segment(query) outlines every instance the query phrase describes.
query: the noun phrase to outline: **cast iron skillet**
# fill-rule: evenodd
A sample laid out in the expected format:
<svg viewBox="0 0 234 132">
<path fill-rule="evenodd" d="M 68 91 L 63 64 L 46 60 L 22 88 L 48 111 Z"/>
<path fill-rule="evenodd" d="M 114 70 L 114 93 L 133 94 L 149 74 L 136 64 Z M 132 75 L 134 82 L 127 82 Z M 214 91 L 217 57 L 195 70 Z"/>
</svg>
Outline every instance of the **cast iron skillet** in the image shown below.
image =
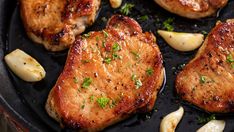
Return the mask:
<svg viewBox="0 0 234 132">
<path fill-rule="evenodd" d="M 48 116 L 44 108 L 48 93 L 55 83 L 57 78 L 62 70 L 66 59 L 67 51 L 56 53 L 46 51 L 42 46 L 34 44 L 26 35 L 19 14 L 19 7 L 16 0 L 0 0 L 0 56 L 2 61 L 0 63 L 0 101 L 1 105 L 0 110 L 9 115 L 10 120 L 15 123 L 24 130 L 37 131 L 72 131 L 66 128 L 62 130 L 56 122 Z M 135 4 L 130 16 L 139 22 L 144 31 L 152 31 L 157 37 L 157 42 L 163 55 L 164 61 L 164 65 L 166 69 L 166 84 L 159 96 L 153 111 L 149 113 L 134 115 L 130 118 L 104 130 L 112 132 L 116 131 L 129 132 L 129 131 L 140 132 L 145 131 L 150 132 L 159 131 L 160 119 L 169 113 L 176 110 L 181 104 L 185 109 L 185 113 L 183 118 L 177 129 L 178 132 L 191 131 L 195 131 L 204 124 L 199 124 L 197 119 L 202 116 L 209 116 L 210 114 L 180 100 L 177 96 L 174 90 L 174 81 L 177 73 L 181 68 L 183 64 L 188 62 L 195 55 L 196 51 L 184 53 L 178 52 L 169 47 L 156 33 L 156 29 L 163 29 L 162 22 L 169 18 L 174 18 L 173 25 L 176 31 L 195 32 L 210 31 L 214 26 L 216 21 L 220 20 L 224 21 L 229 18 L 234 18 L 234 1 L 230 0 L 227 6 L 214 16 L 198 20 L 189 20 L 169 13 L 158 6 L 151 0 L 125 0 L 124 3 L 129 2 Z M 14 75 L 6 66 L 3 60 L 3 56 L 16 48 L 21 49 L 37 59 L 43 66 L 47 72 L 47 76 L 43 81 L 36 83 L 26 83 Z M 93 26 L 89 28 L 86 32 L 93 30 L 99 30 L 104 28 L 106 24 L 106 20 L 113 14 L 120 13 L 119 10 L 111 9 L 107 0 L 102 0 L 102 6 L 97 20 Z M 227 115 L 216 115 L 217 119 L 222 119 L 226 121 L 226 125 L 225 132 L 234 131 L 234 117 L 231 113 Z M 150 18 L 147 21 L 141 20 L 140 17 L 146 15 Z"/>
</svg>

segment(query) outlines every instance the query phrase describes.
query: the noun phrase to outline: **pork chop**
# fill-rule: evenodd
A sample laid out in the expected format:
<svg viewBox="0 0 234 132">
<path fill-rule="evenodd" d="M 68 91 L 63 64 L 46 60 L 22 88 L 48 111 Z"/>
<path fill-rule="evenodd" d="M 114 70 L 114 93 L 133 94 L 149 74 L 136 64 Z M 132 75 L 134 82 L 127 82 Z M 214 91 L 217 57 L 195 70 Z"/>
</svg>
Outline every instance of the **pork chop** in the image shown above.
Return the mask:
<svg viewBox="0 0 234 132">
<path fill-rule="evenodd" d="M 95 131 L 100 130 L 112 124 L 122 120 L 137 112 L 144 112 L 152 110 L 159 90 L 163 81 L 163 72 L 162 57 L 159 49 L 157 45 L 155 36 L 150 32 L 143 33 L 140 26 L 137 22 L 130 18 L 119 15 L 114 15 L 108 22 L 106 29 L 95 32 L 91 32 L 77 39 L 71 47 L 67 59 L 64 69 L 50 93 L 46 105 L 46 109 L 49 115 L 56 120 L 63 126 L 88 131 Z"/>
<path fill-rule="evenodd" d="M 210 32 L 205 41 L 203 45 L 199 50 L 197 54 L 194 59 L 187 64 L 181 72 L 177 75 L 175 87 L 179 95 L 185 100 L 207 111 L 212 112 L 221 112 L 219 113 L 234 112 L 234 19 L 228 21 L 224 23 L 218 22 L 215 28 Z"/>
<path fill-rule="evenodd" d="M 74 42 L 76 35 L 80 34 L 84 31 L 87 26 L 91 25 L 94 21 L 100 4 L 100 0 L 20 0 L 20 7 L 21 15 L 25 29 L 29 37 L 36 43 L 43 44 L 46 49 L 52 51 L 59 51 L 63 50 L 67 48 Z"/>
<path fill-rule="evenodd" d="M 205 17 L 209 16 L 213 14 L 219 9 L 223 7 L 227 4 L 228 0 L 155 0 L 156 3 L 165 9 L 172 13 L 185 17 L 192 19 L 196 19 Z"/>
</svg>

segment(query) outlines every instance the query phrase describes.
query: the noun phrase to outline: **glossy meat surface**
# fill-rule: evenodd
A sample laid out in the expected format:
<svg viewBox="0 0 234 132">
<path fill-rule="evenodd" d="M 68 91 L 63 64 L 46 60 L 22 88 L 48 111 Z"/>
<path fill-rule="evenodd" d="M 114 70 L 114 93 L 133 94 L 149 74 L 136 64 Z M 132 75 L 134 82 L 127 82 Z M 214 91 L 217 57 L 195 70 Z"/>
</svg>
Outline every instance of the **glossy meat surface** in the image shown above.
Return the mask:
<svg viewBox="0 0 234 132">
<path fill-rule="evenodd" d="M 196 19 L 205 17 L 209 16 L 213 14 L 219 9 L 223 7 L 227 4 L 228 0 L 155 0 L 155 2 L 165 9 L 172 13 L 185 17 L 192 19 Z"/>
<path fill-rule="evenodd" d="M 21 17 L 26 31 L 29 37 L 36 43 L 43 44 L 46 49 L 52 51 L 60 51 L 70 47 L 70 45 L 74 42 L 76 35 L 80 34 L 84 31 L 87 26 L 91 25 L 94 21 L 100 4 L 100 0 L 20 0 L 20 5 Z"/>
<path fill-rule="evenodd" d="M 218 22 L 215 28 L 210 32 L 203 45 L 199 50 L 195 58 L 185 66 L 185 68 L 178 75 L 176 79 L 176 89 L 178 94 L 185 100 L 207 111 L 212 112 L 221 112 L 219 113 L 234 112 L 234 20 L 229 20 L 224 23 Z"/>
<path fill-rule="evenodd" d="M 112 124 L 122 120 L 137 112 L 144 112 L 152 110 L 159 90 L 160 90 L 163 80 L 163 72 L 162 57 L 159 49 L 157 45 L 155 36 L 150 32 L 143 33 L 139 24 L 131 18 L 116 15 L 109 20 L 107 26 L 103 31 L 91 32 L 77 39 L 70 49 L 64 69 L 50 93 L 47 100 L 46 109 L 49 115 L 58 121 L 64 126 L 77 129 L 92 131 L 100 130 Z"/>
</svg>

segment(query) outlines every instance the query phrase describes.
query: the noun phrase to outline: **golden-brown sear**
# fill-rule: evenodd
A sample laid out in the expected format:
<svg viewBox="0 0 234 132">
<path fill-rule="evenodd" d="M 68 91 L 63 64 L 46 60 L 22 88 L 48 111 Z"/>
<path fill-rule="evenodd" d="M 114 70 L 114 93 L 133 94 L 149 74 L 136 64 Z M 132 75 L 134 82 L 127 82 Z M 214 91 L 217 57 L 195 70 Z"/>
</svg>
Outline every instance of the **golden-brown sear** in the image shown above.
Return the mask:
<svg viewBox="0 0 234 132">
<path fill-rule="evenodd" d="M 111 18 L 108 23 L 106 29 L 96 32 L 91 32 L 77 39 L 70 49 L 64 69 L 50 93 L 47 100 L 46 109 L 49 115 L 59 122 L 62 124 L 60 125 L 78 129 L 93 131 L 100 130 L 112 124 L 122 120 L 137 112 L 143 112 L 152 110 L 159 90 L 162 84 L 164 75 L 163 72 L 162 57 L 159 49 L 156 43 L 156 39 L 153 34 L 148 32 L 142 34 L 142 30 L 139 24 L 131 18 L 116 15 Z"/>
<path fill-rule="evenodd" d="M 70 46 L 74 41 L 76 36 L 84 31 L 87 26 L 91 25 L 94 21 L 100 4 L 100 0 L 20 0 L 20 7 L 21 15 L 23 22 L 24 26 L 29 37 L 36 43 L 43 44 L 46 49 L 52 51 L 60 51 L 70 47 Z"/>
<path fill-rule="evenodd" d="M 219 9 L 223 7 L 227 4 L 228 0 L 155 0 L 155 2 L 165 9 L 171 12 L 172 13 L 185 17 L 192 19 L 196 19 L 205 17 L 209 16 L 213 14 Z"/>
<path fill-rule="evenodd" d="M 176 89 L 178 94 L 185 100 L 207 111 L 212 112 L 222 112 L 220 113 L 233 112 L 234 110 L 234 20 L 229 20 L 224 23 L 219 22 L 216 26 L 210 33 L 207 37 L 203 45 L 199 50 L 195 58 L 185 66 L 185 68 L 178 75 L 176 79 Z"/>
</svg>

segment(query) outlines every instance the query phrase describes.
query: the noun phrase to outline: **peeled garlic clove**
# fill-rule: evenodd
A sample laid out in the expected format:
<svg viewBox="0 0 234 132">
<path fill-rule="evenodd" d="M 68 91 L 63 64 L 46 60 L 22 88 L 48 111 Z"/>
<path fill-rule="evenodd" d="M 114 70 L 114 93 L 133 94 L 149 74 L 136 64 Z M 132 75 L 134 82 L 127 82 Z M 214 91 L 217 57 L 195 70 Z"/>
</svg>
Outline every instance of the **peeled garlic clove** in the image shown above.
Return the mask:
<svg viewBox="0 0 234 132">
<path fill-rule="evenodd" d="M 45 77 L 46 73 L 43 67 L 33 58 L 32 57 L 21 50 L 19 49 L 17 49 L 8 54 L 4 57 L 6 63 L 11 70 L 20 78 L 25 81 L 30 82 L 34 82 L 39 81 Z"/>
<path fill-rule="evenodd" d="M 223 132 L 223 131 L 225 127 L 225 121 L 221 120 L 212 120 L 210 121 L 202 127 L 201 128 L 196 131 L 198 132 Z"/>
<path fill-rule="evenodd" d="M 122 0 L 110 0 L 111 7 L 114 8 L 119 8 L 121 6 L 122 2 Z"/>
<path fill-rule="evenodd" d="M 204 39 L 204 35 L 203 34 L 195 33 L 186 33 L 172 32 L 168 31 L 158 30 L 158 33 L 170 46 L 179 51 L 191 51 L 197 49 L 202 43 Z"/>
<path fill-rule="evenodd" d="M 182 108 L 181 106 L 178 110 L 171 113 L 164 117 L 162 121 L 161 120 L 160 128 L 160 132 L 174 132 L 176 128 L 176 127 L 180 121 L 183 116 L 184 112 L 183 106 Z"/>
</svg>

